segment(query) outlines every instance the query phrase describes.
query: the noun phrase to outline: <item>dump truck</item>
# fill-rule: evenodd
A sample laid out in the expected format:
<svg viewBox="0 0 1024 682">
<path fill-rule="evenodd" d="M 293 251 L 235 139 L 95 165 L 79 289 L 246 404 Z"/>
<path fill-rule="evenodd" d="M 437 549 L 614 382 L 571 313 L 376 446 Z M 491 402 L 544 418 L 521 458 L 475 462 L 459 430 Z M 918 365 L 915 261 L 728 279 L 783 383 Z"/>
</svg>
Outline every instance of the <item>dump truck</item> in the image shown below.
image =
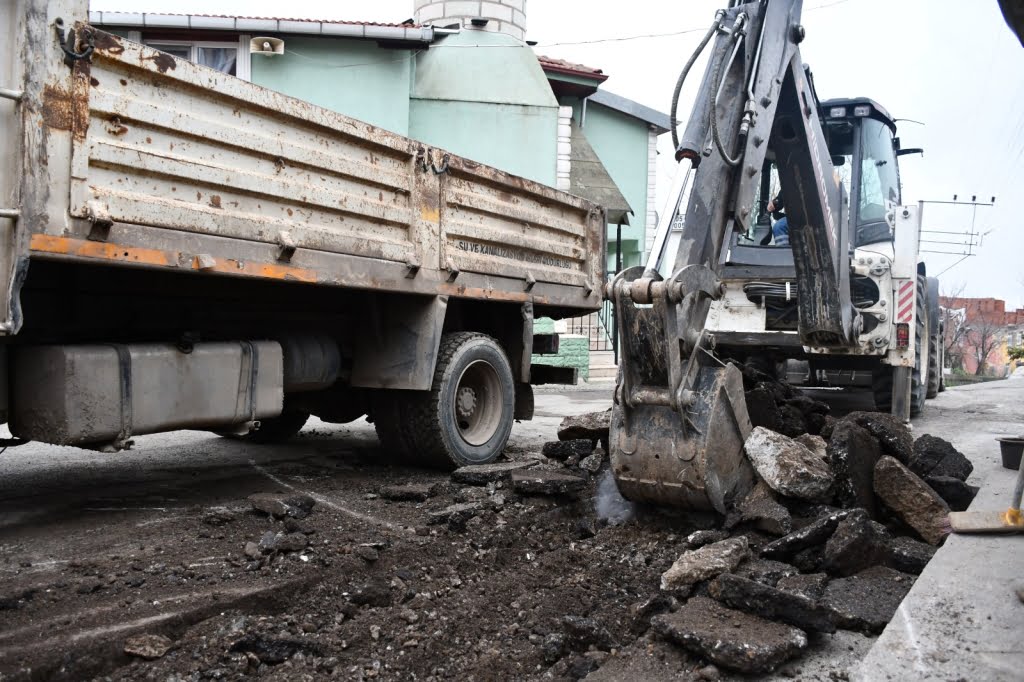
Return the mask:
<svg viewBox="0 0 1024 682">
<path fill-rule="evenodd" d="M 894 119 L 878 102 L 862 97 L 821 101 L 798 49 L 805 36 L 799 0 L 770 0 L 732 3 L 720 11 L 679 77 L 671 110 L 674 128 L 680 88 L 701 51 L 712 44 L 708 65 L 687 123 L 673 138 L 680 167 L 647 264 L 625 270 L 606 286 L 619 329 L 620 369 L 611 418 L 610 457 L 620 491 L 632 500 L 725 512 L 752 487 L 755 477 L 743 449 L 752 427 L 738 363 L 777 375 L 791 362 L 803 363 L 806 378 L 838 386 L 864 376 L 873 390 L 876 407 L 907 421 L 941 388 L 941 337 L 937 279 L 929 277 L 919 254 L 921 207 L 902 204 L 898 157 L 922 150 L 901 148 Z M 773 224 L 769 214 L 782 205 L 786 213 Z"/>
<path fill-rule="evenodd" d="M 531 364 L 531 355 L 557 350 L 557 336 L 533 334 L 534 319 L 576 316 L 596 310 L 602 302 L 606 224 L 604 210 L 590 202 L 90 27 L 86 0 L 13 0 L 0 9 L 0 414 L 14 437 L 4 444 L 35 441 L 113 451 L 131 446 L 133 435 L 197 428 L 255 441 L 278 441 L 295 434 L 311 415 L 338 424 L 369 415 L 387 448 L 446 466 L 490 461 L 502 451 L 514 421 L 533 416 L 532 384 L 574 381 L 573 370 Z"/>
</svg>

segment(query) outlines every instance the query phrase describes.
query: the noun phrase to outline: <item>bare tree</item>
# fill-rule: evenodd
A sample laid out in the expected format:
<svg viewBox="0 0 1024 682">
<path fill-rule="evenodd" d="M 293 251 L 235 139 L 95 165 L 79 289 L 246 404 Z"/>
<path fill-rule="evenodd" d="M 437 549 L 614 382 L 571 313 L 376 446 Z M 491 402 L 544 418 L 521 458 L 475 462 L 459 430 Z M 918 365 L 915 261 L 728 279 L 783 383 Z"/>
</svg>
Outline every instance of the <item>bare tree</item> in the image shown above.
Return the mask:
<svg viewBox="0 0 1024 682">
<path fill-rule="evenodd" d="M 972 320 L 967 328 L 966 339 L 977 363 L 975 374 L 979 376 L 985 375 L 989 367 L 989 355 L 1002 343 L 1004 328 L 1003 321 L 994 319 L 988 316 L 979 315 L 976 319 Z"/>
<path fill-rule="evenodd" d="M 965 284 L 958 284 L 951 290 L 941 294 L 940 314 L 943 332 L 944 356 L 948 365 L 953 369 L 964 369 L 965 344 L 968 326 L 966 304 L 962 306 L 957 303 L 962 297 L 965 288 Z"/>
</svg>

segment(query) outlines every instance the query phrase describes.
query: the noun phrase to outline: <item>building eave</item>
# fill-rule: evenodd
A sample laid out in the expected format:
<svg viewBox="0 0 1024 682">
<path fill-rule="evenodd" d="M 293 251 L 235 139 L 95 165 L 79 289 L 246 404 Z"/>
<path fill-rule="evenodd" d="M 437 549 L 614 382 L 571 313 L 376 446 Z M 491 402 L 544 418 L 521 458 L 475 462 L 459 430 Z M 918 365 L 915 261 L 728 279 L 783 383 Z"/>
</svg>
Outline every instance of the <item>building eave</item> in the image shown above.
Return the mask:
<svg viewBox="0 0 1024 682">
<path fill-rule="evenodd" d="M 384 24 L 369 22 L 346 22 L 234 16 L 227 16 L 89 11 L 90 23 L 97 26 L 121 27 L 135 29 L 173 29 L 227 31 L 243 33 L 270 33 L 316 35 L 320 36 L 430 44 L 436 39 L 434 26 L 416 25 Z"/>
<path fill-rule="evenodd" d="M 658 135 L 668 132 L 671 128 L 670 117 L 665 114 L 627 98 L 599 89 L 588 98 L 590 102 L 601 105 L 645 122 L 653 128 Z"/>
</svg>

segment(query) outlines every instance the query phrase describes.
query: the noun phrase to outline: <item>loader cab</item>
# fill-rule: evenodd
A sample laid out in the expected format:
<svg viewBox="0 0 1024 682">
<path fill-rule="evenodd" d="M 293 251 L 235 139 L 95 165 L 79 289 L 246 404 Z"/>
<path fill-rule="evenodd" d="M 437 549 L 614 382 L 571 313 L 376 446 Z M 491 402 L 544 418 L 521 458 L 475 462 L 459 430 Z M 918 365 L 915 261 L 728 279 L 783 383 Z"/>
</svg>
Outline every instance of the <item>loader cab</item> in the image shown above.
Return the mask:
<svg viewBox="0 0 1024 682">
<path fill-rule="evenodd" d="M 833 163 L 833 180 L 843 185 L 846 204 L 841 210 L 849 215 L 851 248 L 893 240 L 892 228 L 886 217 L 889 207 L 901 203 L 898 165 L 894 136 L 896 129 L 894 120 L 882 106 L 867 98 L 827 100 L 820 105 L 820 117 Z M 780 184 L 774 156 L 770 149 L 766 155 L 753 208 L 754 218 L 746 235 L 734 236 L 728 252 L 726 265 L 793 267 L 792 253 L 788 245 L 776 246 L 770 236 L 773 221 L 767 210 L 768 202 L 780 192 Z"/>
<path fill-rule="evenodd" d="M 901 204 L 898 163 L 894 139 L 896 128 L 894 120 L 882 106 L 867 98 L 825 100 L 820 105 L 820 116 L 833 162 L 835 178 L 844 185 L 849 201 L 852 239 L 855 247 L 892 240 L 892 229 L 885 216 L 889 206 Z"/>
</svg>

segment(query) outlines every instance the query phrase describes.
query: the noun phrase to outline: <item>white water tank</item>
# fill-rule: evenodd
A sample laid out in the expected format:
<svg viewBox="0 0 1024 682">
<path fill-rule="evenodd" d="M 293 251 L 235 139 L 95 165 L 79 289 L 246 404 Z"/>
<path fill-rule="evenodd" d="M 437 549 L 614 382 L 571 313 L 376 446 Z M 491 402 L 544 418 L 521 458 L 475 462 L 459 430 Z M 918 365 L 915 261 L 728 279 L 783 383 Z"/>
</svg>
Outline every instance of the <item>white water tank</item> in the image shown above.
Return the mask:
<svg viewBox="0 0 1024 682">
<path fill-rule="evenodd" d="M 414 0 L 416 22 L 420 24 L 432 24 L 442 26 L 458 23 L 466 30 L 480 30 L 504 33 L 512 36 L 519 40 L 525 40 L 526 22 L 525 8 L 526 0 Z"/>
</svg>

